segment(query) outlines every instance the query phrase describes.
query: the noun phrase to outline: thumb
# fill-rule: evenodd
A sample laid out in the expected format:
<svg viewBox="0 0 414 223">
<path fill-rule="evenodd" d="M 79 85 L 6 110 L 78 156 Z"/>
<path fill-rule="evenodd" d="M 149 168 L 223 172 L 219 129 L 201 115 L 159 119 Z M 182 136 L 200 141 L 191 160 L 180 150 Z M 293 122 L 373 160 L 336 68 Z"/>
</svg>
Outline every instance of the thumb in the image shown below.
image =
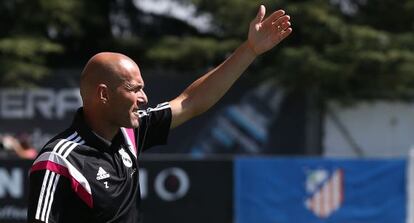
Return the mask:
<svg viewBox="0 0 414 223">
<path fill-rule="evenodd" d="M 260 7 L 258 11 L 257 15 L 255 19 L 255 23 L 261 23 L 265 15 L 266 11 L 266 9 L 264 5 L 260 5 Z"/>
</svg>

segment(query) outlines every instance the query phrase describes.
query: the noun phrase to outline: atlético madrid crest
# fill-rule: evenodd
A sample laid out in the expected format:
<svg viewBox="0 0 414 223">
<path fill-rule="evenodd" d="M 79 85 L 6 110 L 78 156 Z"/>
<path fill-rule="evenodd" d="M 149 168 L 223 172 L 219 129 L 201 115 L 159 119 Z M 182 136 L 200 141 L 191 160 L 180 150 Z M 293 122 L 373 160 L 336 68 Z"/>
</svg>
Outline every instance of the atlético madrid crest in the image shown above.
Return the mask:
<svg viewBox="0 0 414 223">
<path fill-rule="evenodd" d="M 323 219 L 327 218 L 340 208 L 344 200 L 344 174 L 342 169 L 336 169 L 331 171 L 324 169 L 317 169 L 313 170 L 307 171 L 306 182 L 306 186 L 307 196 L 305 200 L 305 207 L 318 217 Z"/>
</svg>

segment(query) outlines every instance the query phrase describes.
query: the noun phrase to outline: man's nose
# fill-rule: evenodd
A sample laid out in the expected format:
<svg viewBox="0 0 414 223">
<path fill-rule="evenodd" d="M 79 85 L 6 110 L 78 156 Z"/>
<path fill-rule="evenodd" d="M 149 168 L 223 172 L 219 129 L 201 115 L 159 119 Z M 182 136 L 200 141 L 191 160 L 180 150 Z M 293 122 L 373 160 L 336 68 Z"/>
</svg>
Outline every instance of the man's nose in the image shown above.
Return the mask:
<svg viewBox="0 0 414 223">
<path fill-rule="evenodd" d="M 139 93 L 138 98 L 138 100 L 137 100 L 140 105 L 144 105 L 148 103 L 148 99 L 147 96 L 143 90 L 142 89 Z"/>
</svg>

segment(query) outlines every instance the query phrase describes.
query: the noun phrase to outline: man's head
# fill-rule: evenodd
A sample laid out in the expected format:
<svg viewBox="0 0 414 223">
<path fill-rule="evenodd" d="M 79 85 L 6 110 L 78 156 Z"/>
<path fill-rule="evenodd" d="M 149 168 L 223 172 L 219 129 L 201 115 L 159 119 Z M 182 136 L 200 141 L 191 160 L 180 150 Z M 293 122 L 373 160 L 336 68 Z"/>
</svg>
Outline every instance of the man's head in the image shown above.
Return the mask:
<svg viewBox="0 0 414 223">
<path fill-rule="evenodd" d="M 143 105 L 147 103 L 147 97 L 143 91 L 144 83 L 137 65 L 133 60 L 126 56 L 118 53 L 105 52 L 97 54 L 90 59 L 86 65 L 81 75 L 80 90 L 85 113 L 90 117 L 99 119 L 104 124 L 112 128 L 126 127 L 130 128 L 139 126 L 138 117 L 138 109 Z"/>
</svg>

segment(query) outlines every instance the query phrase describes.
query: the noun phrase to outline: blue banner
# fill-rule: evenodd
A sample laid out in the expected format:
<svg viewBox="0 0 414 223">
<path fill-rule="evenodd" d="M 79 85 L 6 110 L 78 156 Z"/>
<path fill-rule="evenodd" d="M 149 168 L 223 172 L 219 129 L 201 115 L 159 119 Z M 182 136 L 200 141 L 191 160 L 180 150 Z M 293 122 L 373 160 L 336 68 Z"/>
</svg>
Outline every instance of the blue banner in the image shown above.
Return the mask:
<svg viewBox="0 0 414 223">
<path fill-rule="evenodd" d="M 240 158 L 235 161 L 235 223 L 315 223 L 325 222 L 340 223 L 405 223 L 406 213 L 406 160 L 400 159 L 382 159 L 346 160 L 342 159 L 304 158 Z"/>
</svg>

